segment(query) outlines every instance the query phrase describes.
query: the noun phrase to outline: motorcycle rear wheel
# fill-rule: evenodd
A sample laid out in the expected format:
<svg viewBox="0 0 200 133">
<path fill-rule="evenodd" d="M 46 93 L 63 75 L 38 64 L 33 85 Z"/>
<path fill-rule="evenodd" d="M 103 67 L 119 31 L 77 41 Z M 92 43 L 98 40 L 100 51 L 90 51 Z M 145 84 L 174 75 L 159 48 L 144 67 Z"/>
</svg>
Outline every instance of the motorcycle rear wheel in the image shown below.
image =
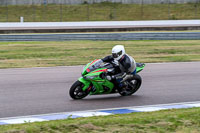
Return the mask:
<svg viewBox="0 0 200 133">
<path fill-rule="evenodd" d="M 142 83 L 142 77 L 141 79 L 140 75 L 136 74 L 135 76 L 134 74 L 134 77 L 127 80 L 126 82 L 128 83 L 127 88 L 124 92 L 122 88 L 121 92 L 120 90 L 119 93 L 122 97 L 123 96 L 128 96 L 134 94 L 137 90 L 138 92 L 138 90 L 140 87 Z"/>
<path fill-rule="evenodd" d="M 75 100 L 84 98 L 85 97 L 90 93 L 87 92 L 82 90 L 82 89 L 84 86 L 85 85 L 81 82 L 77 80 L 71 87 L 69 93 L 69 94 L 71 97 L 71 98 L 75 99 Z"/>
</svg>

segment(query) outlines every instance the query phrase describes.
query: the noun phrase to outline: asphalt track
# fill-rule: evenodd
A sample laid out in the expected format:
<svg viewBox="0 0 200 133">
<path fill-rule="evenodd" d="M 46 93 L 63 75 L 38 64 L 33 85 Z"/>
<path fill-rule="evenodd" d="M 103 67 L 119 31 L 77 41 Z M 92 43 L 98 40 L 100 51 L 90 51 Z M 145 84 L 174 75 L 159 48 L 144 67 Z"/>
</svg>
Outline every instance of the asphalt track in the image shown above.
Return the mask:
<svg viewBox="0 0 200 133">
<path fill-rule="evenodd" d="M 35 68 L 13 69 L 0 69 L 0 118 L 7 117 L 21 116 L 30 115 L 51 113 L 64 112 L 78 111 L 100 109 L 123 107 L 136 106 L 159 104 L 175 103 L 180 102 L 185 102 L 200 101 L 200 62 L 183 62 L 181 63 L 153 63 L 147 64 L 144 70 L 139 74 L 143 77 L 143 82 L 140 90 L 131 96 L 123 97 L 118 94 L 106 95 L 93 96 L 89 96 L 82 100 L 72 100 L 69 96 L 68 91 L 73 82 L 77 80 L 80 75 L 83 66 L 54 67 L 46 68 Z"/>
</svg>

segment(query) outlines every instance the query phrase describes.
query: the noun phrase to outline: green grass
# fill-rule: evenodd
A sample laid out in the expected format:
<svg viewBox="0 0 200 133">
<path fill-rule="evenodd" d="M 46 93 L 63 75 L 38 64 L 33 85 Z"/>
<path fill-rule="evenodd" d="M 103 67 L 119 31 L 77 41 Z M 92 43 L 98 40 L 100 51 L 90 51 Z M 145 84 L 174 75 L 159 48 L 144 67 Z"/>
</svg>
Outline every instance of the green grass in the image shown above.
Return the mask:
<svg viewBox="0 0 200 133">
<path fill-rule="evenodd" d="M 99 59 L 111 54 L 111 50 L 114 45 L 120 44 L 124 45 L 128 54 L 134 57 L 137 62 L 143 62 L 147 63 L 152 62 L 177 62 L 196 61 L 200 61 L 200 44 L 199 40 L 189 40 L 173 41 L 169 41 L 163 40 L 165 41 L 69 41 L 47 42 L 0 42 L 0 68 L 13 68 L 36 67 L 63 66 L 72 65 L 82 65 L 87 63 L 95 59 Z"/>
<path fill-rule="evenodd" d="M 41 22 L 41 21 L 45 22 L 50 21 L 50 22 L 65 21 L 108 21 L 115 20 L 119 21 L 130 20 L 165 20 L 169 19 L 173 20 L 180 19 L 200 19 L 200 12 L 199 14 L 200 7 L 200 3 L 196 4 L 189 3 L 181 4 L 156 4 L 150 5 L 130 4 L 126 4 L 114 3 L 102 2 L 104 3 L 86 5 L 88 4 L 76 5 L 57 5 L 53 4 L 45 5 L 15 5 L 4 6 L 0 5 L 0 22 L 19 22 L 20 16 L 23 16 L 25 22 Z"/>
<path fill-rule="evenodd" d="M 0 133 L 57 133 L 69 133 L 67 132 L 74 133 L 98 133 L 102 132 L 107 133 L 136 133 L 134 132 L 143 133 L 173 133 L 200 133 L 200 108 L 192 108 L 190 109 L 181 109 L 165 110 L 153 112 L 134 113 L 128 114 L 118 115 L 102 116 L 98 117 L 80 118 L 73 119 L 69 118 L 64 120 L 60 120 L 45 122 L 28 123 L 24 124 L 8 125 L 4 125 L 0 126 Z"/>
</svg>

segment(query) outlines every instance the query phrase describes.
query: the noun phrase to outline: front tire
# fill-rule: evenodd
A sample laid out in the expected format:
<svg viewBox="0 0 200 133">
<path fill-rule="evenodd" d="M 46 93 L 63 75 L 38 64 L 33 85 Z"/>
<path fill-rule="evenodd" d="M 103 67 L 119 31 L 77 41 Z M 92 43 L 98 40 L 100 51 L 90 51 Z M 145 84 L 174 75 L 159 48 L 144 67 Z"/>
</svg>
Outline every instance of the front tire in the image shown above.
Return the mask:
<svg viewBox="0 0 200 133">
<path fill-rule="evenodd" d="M 134 94 L 140 87 L 142 83 L 142 77 L 141 79 L 140 75 L 137 74 L 135 75 L 131 78 L 126 81 L 127 85 L 125 90 L 121 89 L 121 91 L 119 91 L 119 94 L 123 96 L 128 96 Z"/>
<path fill-rule="evenodd" d="M 71 87 L 69 92 L 69 96 L 70 94 L 71 98 L 76 99 L 81 99 L 85 97 L 90 93 L 87 92 L 82 90 L 82 89 L 84 86 L 84 84 L 82 82 L 78 81 L 76 81 Z"/>
</svg>

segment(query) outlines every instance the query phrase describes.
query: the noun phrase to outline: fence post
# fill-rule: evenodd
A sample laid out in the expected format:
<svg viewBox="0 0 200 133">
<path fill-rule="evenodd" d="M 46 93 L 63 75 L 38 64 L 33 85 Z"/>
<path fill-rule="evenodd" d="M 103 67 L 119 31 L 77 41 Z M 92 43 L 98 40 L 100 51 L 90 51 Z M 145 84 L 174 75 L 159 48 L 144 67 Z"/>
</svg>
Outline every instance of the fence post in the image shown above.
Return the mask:
<svg viewBox="0 0 200 133">
<path fill-rule="evenodd" d="M 199 8 L 200 0 L 198 0 L 197 3 L 197 19 L 198 17 L 198 13 L 200 16 L 200 9 Z"/>
<path fill-rule="evenodd" d="M 198 5 L 198 0 L 196 0 L 195 5 L 195 19 L 197 19 L 197 15 Z"/>
<path fill-rule="evenodd" d="M 32 0 L 32 9 L 33 15 L 32 13 L 33 18 L 33 22 L 35 22 L 35 18 L 36 16 L 35 11 L 36 13 L 34 6 L 34 0 Z"/>
<path fill-rule="evenodd" d="M 24 17 L 22 15 L 20 18 L 20 23 L 23 23 L 24 21 Z"/>
<path fill-rule="evenodd" d="M 90 12 L 89 7 L 89 3 L 87 3 L 87 19 L 89 22 L 90 18 Z"/>
<path fill-rule="evenodd" d="M 60 22 L 62 22 L 63 16 L 63 10 L 62 5 L 62 1 L 60 1 Z"/>
<path fill-rule="evenodd" d="M 144 12 L 143 11 L 143 7 L 144 1 L 142 0 L 141 3 L 141 20 L 143 20 L 143 16 Z"/>
<path fill-rule="evenodd" d="M 110 9 L 109 20 L 112 20 L 113 19 L 112 8 L 110 6 Z"/>
<path fill-rule="evenodd" d="M 8 1 L 6 0 L 6 22 L 8 22 Z"/>
<path fill-rule="evenodd" d="M 117 7 L 115 5 L 114 10 L 114 20 L 117 20 Z"/>
<path fill-rule="evenodd" d="M 42 6 L 43 8 L 42 7 L 43 11 L 42 9 L 43 19 L 42 17 L 44 23 L 46 20 L 46 12 L 47 0 L 43 0 Z M 42 1 L 41 0 L 41 2 L 42 2 Z"/>
<path fill-rule="evenodd" d="M 168 18 L 170 21 L 171 16 L 170 13 L 171 15 L 170 4 L 170 0 L 168 0 Z"/>
</svg>

